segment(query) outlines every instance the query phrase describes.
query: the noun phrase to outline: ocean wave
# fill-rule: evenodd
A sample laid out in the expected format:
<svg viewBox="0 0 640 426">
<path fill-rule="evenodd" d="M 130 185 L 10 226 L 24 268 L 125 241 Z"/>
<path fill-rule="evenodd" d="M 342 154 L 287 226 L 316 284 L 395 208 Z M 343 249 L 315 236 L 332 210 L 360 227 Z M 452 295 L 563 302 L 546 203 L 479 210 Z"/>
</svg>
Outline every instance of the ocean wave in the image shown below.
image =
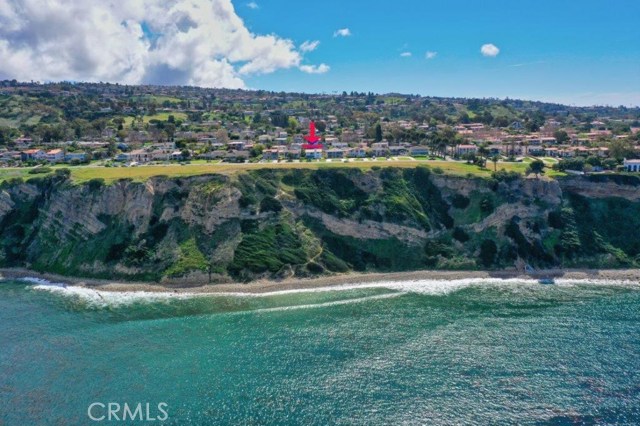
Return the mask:
<svg viewBox="0 0 640 426">
<path fill-rule="evenodd" d="M 101 291 L 84 287 L 72 286 L 61 284 L 48 282 L 45 280 L 40 280 L 31 288 L 36 291 L 47 291 L 62 296 L 76 298 L 94 307 L 114 307 L 125 306 L 140 303 L 158 303 L 173 300 L 184 300 L 195 297 L 207 295 L 203 294 L 179 293 L 164 292 L 156 293 L 140 291 L 124 292 L 117 292 Z"/>
<path fill-rule="evenodd" d="M 322 308 L 360 303 L 377 300 L 393 298 L 405 295 L 406 293 L 399 293 L 393 293 L 363 297 L 348 299 L 334 301 L 314 304 L 307 304 L 286 306 L 267 308 L 263 308 L 240 312 L 235 313 L 262 313 L 288 311 L 305 309 Z"/>
<path fill-rule="evenodd" d="M 410 293 L 414 294 L 438 296 L 446 295 L 472 287 L 487 288 L 544 290 L 560 287 L 591 286 L 619 286 L 640 287 L 640 283 L 634 281 L 624 280 L 572 279 L 556 279 L 556 286 L 542 286 L 534 279 L 526 279 L 514 278 L 507 279 L 485 278 L 475 278 L 452 280 L 423 280 L 367 282 L 312 288 L 305 288 L 282 290 L 259 293 L 235 292 L 204 293 L 174 292 L 156 292 L 134 291 L 120 292 L 106 291 L 51 282 L 40 278 L 25 278 L 21 280 L 35 284 L 32 289 L 38 291 L 46 291 L 63 296 L 77 298 L 94 307 L 114 307 L 130 305 L 140 303 L 159 303 L 177 300 L 186 300 L 196 298 L 218 298 L 223 297 L 246 298 L 265 298 L 289 295 L 352 291 L 372 289 L 387 289 L 397 295 Z M 290 309 L 299 305 L 295 305 L 268 309 Z M 340 303 L 355 299 L 346 299 L 328 303 Z M 323 306 L 321 303 L 313 306 Z"/>
</svg>

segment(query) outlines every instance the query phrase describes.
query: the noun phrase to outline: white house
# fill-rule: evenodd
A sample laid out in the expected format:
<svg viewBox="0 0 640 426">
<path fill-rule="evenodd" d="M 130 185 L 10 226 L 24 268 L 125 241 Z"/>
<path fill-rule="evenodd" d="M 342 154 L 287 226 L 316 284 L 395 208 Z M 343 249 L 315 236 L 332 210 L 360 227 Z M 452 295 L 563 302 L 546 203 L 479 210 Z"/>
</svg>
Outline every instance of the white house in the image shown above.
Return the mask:
<svg viewBox="0 0 640 426">
<path fill-rule="evenodd" d="M 624 159 L 624 167 L 627 172 L 640 172 L 640 160 L 635 159 L 631 160 Z"/>
<path fill-rule="evenodd" d="M 73 152 L 71 153 L 67 153 L 64 158 L 67 162 L 77 161 L 82 162 L 86 161 L 88 155 L 84 152 Z"/>
<path fill-rule="evenodd" d="M 306 158 L 313 159 L 322 159 L 323 155 L 323 153 L 322 149 L 306 149 L 305 152 Z"/>
<path fill-rule="evenodd" d="M 46 159 L 48 162 L 55 163 L 64 161 L 64 152 L 60 149 L 55 149 L 48 151 L 46 154 Z"/>
<path fill-rule="evenodd" d="M 477 145 L 463 144 L 457 147 L 456 151 L 458 155 L 473 154 L 477 152 Z"/>
<path fill-rule="evenodd" d="M 377 157 L 385 156 L 389 154 L 389 144 L 385 142 L 379 142 L 377 143 L 373 143 L 372 146 L 373 155 Z"/>
<path fill-rule="evenodd" d="M 327 150 L 327 158 L 332 159 L 340 159 L 344 158 L 345 154 L 345 149 L 335 148 Z"/>
</svg>

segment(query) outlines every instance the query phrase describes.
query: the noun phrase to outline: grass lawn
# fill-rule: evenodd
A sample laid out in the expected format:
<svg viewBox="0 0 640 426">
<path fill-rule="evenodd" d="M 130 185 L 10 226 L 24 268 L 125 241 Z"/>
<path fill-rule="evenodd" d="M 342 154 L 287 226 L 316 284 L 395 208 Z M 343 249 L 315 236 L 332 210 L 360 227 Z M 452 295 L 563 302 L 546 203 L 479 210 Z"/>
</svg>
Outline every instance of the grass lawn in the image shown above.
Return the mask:
<svg viewBox="0 0 640 426">
<path fill-rule="evenodd" d="M 44 176 L 42 175 L 34 175 L 28 173 L 31 168 L 0 168 L 0 181 L 3 181 L 15 178 L 19 178 L 26 179 L 38 176 Z"/>
<path fill-rule="evenodd" d="M 155 176 L 183 177 L 210 174 L 232 174 L 240 171 L 270 168 L 275 169 L 318 169 L 341 168 L 358 168 L 366 170 L 376 167 L 388 167 L 413 168 L 419 165 L 429 165 L 432 169 L 439 168 L 446 174 L 461 176 L 471 175 L 481 177 L 489 177 L 493 171 L 493 163 L 485 169 L 480 169 L 476 166 L 460 162 L 438 161 L 413 161 L 390 161 L 352 162 L 344 163 L 340 161 L 329 163 L 324 162 L 276 163 L 252 163 L 246 164 L 212 163 L 200 162 L 184 165 L 176 164 L 128 167 L 115 167 L 79 166 L 70 168 L 73 181 L 77 183 L 86 182 L 95 178 L 103 178 L 108 184 L 122 178 L 126 178 L 141 182 Z M 0 173 L 0 181 L 18 177 L 25 179 L 45 175 L 31 175 L 28 168 L 1 168 Z M 527 165 L 523 163 L 498 163 L 497 168 L 522 173 L 526 170 Z M 564 174 L 547 169 L 546 175 L 552 177 Z M 55 166 L 54 168 L 62 168 L 65 166 Z"/>
<path fill-rule="evenodd" d="M 169 116 L 169 115 L 173 115 L 176 120 L 183 120 L 183 121 L 187 119 L 187 114 L 182 112 L 162 112 L 154 115 L 149 116 L 145 115 L 143 118 L 144 123 L 148 123 L 152 120 L 167 121 Z M 134 118 L 130 116 L 126 116 L 128 117 L 124 117 L 124 127 L 126 128 L 132 124 Z"/>
</svg>

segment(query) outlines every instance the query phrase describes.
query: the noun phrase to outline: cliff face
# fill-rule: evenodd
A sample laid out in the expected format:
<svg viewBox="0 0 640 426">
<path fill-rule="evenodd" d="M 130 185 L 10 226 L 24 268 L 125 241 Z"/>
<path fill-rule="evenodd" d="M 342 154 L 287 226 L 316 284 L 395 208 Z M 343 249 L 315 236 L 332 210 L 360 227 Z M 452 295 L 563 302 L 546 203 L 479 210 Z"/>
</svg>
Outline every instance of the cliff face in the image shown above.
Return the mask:
<svg viewBox="0 0 640 426">
<path fill-rule="evenodd" d="M 0 195 L 0 261 L 3 266 L 23 266 L 42 271 L 81 276 L 138 280 L 194 279 L 218 282 L 269 277 L 308 276 L 352 270 L 464 269 L 509 267 L 522 260 L 537 266 L 583 266 L 598 267 L 635 266 L 640 247 L 632 238 L 640 217 L 640 196 L 634 182 L 596 181 L 575 177 L 562 180 L 524 179 L 504 174 L 490 180 L 443 176 L 422 167 L 414 169 L 382 169 L 365 172 L 354 169 L 310 170 L 261 170 L 226 176 L 216 175 L 188 178 L 154 178 L 143 184 L 123 180 L 107 186 L 96 180 L 79 186 L 62 176 L 2 184 Z"/>
</svg>

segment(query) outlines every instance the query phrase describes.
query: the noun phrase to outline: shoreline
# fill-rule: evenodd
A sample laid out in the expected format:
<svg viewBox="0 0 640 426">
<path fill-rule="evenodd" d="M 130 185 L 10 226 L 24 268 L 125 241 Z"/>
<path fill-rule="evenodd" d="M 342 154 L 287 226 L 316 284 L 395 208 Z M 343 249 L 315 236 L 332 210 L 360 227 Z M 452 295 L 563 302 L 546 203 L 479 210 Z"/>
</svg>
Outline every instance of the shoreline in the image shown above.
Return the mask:
<svg viewBox="0 0 640 426">
<path fill-rule="evenodd" d="M 450 271 L 428 270 L 386 273 L 352 273 L 304 279 L 291 278 L 279 281 L 269 280 L 261 280 L 249 283 L 236 283 L 214 284 L 191 282 L 187 279 L 181 284 L 177 282 L 163 283 L 131 282 L 122 281 L 61 276 L 56 274 L 42 273 L 22 268 L 0 268 L 0 279 L 13 279 L 34 278 L 81 288 L 111 292 L 132 292 L 194 294 L 237 293 L 256 294 L 280 291 L 314 289 L 346 285 L 369 284 L 379 282 L 389 282 L 433 280 L 451 281 L 469 279 L 537 279 L 543 277 L 550 277 L 566 279 L 634 281 L 640 281 L 640 269 L 606 269 L 602 270 L 584 269 L 562 269 L 540 270 L 533 274 L 526 274 L 513 270 L 491 271 Z"/>
</svg>

